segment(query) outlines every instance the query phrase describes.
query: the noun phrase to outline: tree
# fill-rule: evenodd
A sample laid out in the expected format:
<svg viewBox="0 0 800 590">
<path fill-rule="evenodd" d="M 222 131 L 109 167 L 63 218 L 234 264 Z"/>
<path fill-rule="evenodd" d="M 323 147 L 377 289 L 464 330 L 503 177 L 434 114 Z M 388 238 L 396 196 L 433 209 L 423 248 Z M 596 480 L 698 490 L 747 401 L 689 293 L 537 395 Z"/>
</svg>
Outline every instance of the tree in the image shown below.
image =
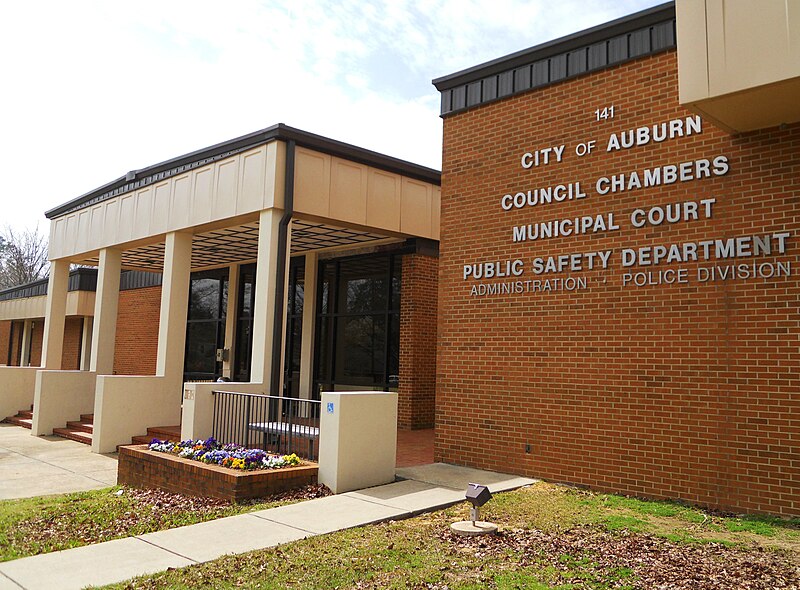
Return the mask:
<svg viewBox="0 0 800 590">
<path fill-rule="evenodd" d="M 39 232 L 38 226 L 34 229 L 15 230 L 9 226 L 5 226 L 0 232 L 0 289 L 3 289 L 31 282 L 43 278 L 47 273 L 49 266 L 47 255 L 47 238 Z"/>
</svg>

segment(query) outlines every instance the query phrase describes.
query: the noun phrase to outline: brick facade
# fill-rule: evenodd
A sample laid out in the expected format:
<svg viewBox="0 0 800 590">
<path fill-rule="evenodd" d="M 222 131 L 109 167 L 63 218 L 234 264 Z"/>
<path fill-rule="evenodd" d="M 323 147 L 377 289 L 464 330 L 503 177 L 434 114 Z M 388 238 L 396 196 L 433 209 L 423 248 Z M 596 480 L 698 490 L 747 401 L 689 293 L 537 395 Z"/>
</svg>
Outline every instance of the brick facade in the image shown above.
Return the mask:
<svg viewBox="0 0 800 590">
<path fill-rule="evenodd" d="M 30 366 L 41 366 L 43 341 L 44 335 L 44 319 L 42 318 L 34 319 L 32 324 L 31 339 Z"/>
<path fill-rule="evenodd" d="M 9 319 L 4 321 L 0 321 L 0 365 L 13 365 L 17 364 L 15 350 L 14 341 L 9 339 L 13 338 L 12 331 L 12 323 Z M 11 349 L 11 362 L 9 362 L 9 349 Z"/>
<path fill-rule="evenodd" d="M 432 428 L 434 424 L 435 402 L 438 258 L 415 254 L 403 256 L 402 273 L 400 326 L 400 380 L 398 394 L 398 427 L 402 429 Z"/>
<path fill-rule="evenodd" d="M 65 320 L 64 341 L 63 339 L 61 370 L 79 370 L 80 368 L 82 338 L 83 334 L 83 317 L 67 317 Z"/>
<path fill-rule="evenodd" d="M 156 366 L 161 294 L 161 286 L 120 291 L 119 300 L 114 362 L 114 374 L 127 375 L 154 375 Z"/>
<path fill-rule="evenodd" d="M 800 515 L 800 319 L 798 312 L 800 260 L 800 124 L 731 136 L 704 119 L 701 133 L 608 152 L 609 135 L 692 115 L 678 104 L 676 52 L 669 51 L 444 117 L 437 400 L 436 460 L 521 474 L 639 496 L 680 499 L 721 508 Z M 622 249 L 790 232 L 784 254 L 621 267 Z M 721 155 L 728 159 L 728 174 L 601 195 L 594 189 L 599 178 Z M 470 287 L 505 283 L 507 279 L 464 280 L 464 264 L 524 260 L 524 279 L 586 279 L 586 289 L 526 292 L 472 297 Z M 619 230 L 513 242 L 513 226 L 613 212 Z M 635 228 L 630 221 L 633 210 L 715 198 L 712 217 Z M 500 205 L 504 194 L 579 181 L 588 198 L 505 210 Z M 609 268 L 534 275 L 533 258 L 612 250 Z M 790 276 L 699 281 L 697 268 L 755 263 L 791 264 Z M 689 280 L 682 284 L 623 285 L 623 273 L 685 269 Z M 522 153 L 565 144 L 563 161 L 523 169 Z M 578 158 L 576 144 L 596 139 L 594 153 Z M 615 117 L 598 122 L 594 109 L 615 105 Z"/>
</svg>

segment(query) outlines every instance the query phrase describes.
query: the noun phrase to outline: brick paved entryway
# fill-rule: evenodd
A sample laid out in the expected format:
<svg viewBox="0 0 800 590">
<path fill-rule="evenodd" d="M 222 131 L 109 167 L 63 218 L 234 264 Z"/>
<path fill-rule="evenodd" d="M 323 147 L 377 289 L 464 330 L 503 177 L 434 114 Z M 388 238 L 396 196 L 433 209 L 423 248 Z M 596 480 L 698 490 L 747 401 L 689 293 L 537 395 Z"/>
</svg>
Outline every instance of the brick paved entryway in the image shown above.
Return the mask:
<svg viewBox="0 0 800 590">
<path fill-rule="evenodd" d="M 424 429 L 422 430 L 398 430 L 397 435 L 397 452 L 396 467 L 407 467 L 434 463 L 434 429 Z"/>
</svg>

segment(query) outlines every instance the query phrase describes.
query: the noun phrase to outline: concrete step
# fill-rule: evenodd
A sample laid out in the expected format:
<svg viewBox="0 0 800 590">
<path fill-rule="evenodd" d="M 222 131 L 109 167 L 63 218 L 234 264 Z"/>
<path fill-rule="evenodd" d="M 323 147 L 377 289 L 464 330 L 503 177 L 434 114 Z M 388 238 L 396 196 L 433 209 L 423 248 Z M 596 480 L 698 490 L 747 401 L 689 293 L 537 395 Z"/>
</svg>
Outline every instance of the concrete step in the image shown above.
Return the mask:
<svg viewBox="0 0 800 590">
<path fill-rule="evenodd" d="M 66 428 L 70 430 L 84 432 L 89 433 L 93 433 L 93 424 L 80 421 L 70 421 L 66 423 Z"/>
<path fill-rule="evenodd" d="M 87 424 L 93 424 L 93 420 L 94 414 L 92 413 L 90 414 L 81 414 L 80 417 L 80 421 Z"/>
<path fill-rule="evenodd" d="M 56 428 L 52 431 L 54 435 L 85 444 L 91 445 L 92 441 L 92 434 L 81 431 L 73 430 L 69 428 Z"/>
<path fill-rule="evenodd" d="M 180 431 L 180 425 L 175 426 L 168 426 L 148 427 L 147 431 L 147 435 L 150 439 L 154 438 L 158 438 L 162 440 L 167 440 L 175 442 L 181 442 Z"/>
<path fill-rule="evenodd" d="M 23 427 L 28 429 L 32 429 L 32 417 L 28 418 L 19 417 L 19 415 L 16 416 L 6 417 L 2 422 Z"/>
<path fill-rule="evenodd" d="M 168 426 L 148 427 L 146 435 L 133 436 L 131 444 L 148 444 L 154 439 L 165 440 L 175 442 L 181 442 L 180 431 L 180 425 Z"/>
</svg>

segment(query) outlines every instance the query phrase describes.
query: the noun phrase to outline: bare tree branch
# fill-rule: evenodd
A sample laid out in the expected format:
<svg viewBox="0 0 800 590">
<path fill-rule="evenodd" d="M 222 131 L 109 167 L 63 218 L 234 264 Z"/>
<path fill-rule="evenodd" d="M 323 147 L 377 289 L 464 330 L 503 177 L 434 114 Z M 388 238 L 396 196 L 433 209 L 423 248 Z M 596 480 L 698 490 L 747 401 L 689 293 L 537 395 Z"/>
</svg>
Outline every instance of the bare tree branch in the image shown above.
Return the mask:
<svg viewBox="0 0 800 590">
<path fill-rule="evenodd" d="M 38 226 L 32 230 L 16 230 L 6 225 L 0 232 L 0 289 L 11 287 L 31 282 L 44 277 L 50 268 L 47 256 L 47 237 L 39 232 Z"/>
</svg>

